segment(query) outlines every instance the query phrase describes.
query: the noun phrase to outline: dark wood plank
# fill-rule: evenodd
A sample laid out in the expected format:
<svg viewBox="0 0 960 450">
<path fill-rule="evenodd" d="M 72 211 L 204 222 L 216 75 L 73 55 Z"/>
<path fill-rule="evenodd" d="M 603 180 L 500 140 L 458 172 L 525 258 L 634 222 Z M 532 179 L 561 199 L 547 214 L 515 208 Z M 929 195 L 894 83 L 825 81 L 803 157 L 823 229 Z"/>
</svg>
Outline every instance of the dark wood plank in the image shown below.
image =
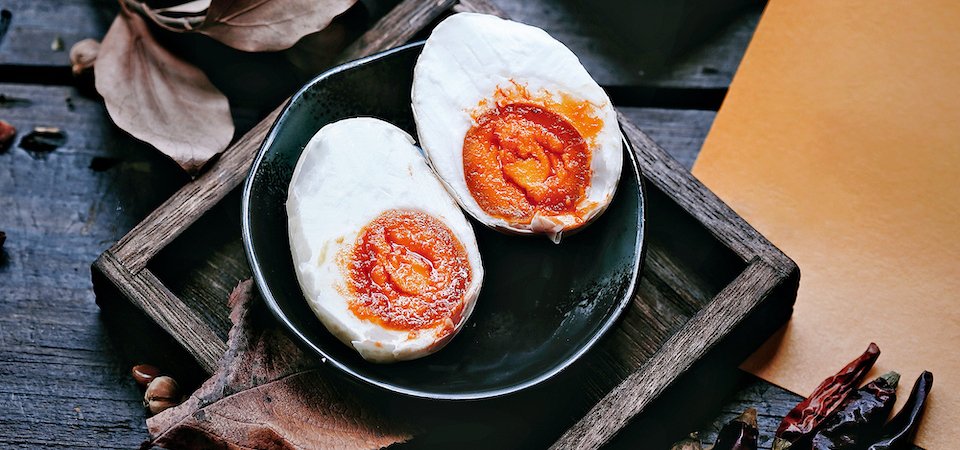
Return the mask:
<svg viewBox="0 0 960 450">
<path fill-rule="evenodd" d="M 128 377 L 129 364 L 117 356 L 119 346 L 102 323 L 91 287 L 88 263 L 187 180 L 172 163 L 117 131 L 108 121 L 101 103 L 81 96 L 73 88 L 0 84 L 0 94 L 21 100 L 0 105 L 0 117 L 18 127 L 21 136 L 35 126 L 57 126 L 69 135 L 66 145 L 37 160 L 15 144 L 0 156 L 0 229 L 8 234 L 0 256 L 0 375 L 0 448 L 136 448 L 146 436 L 139 390 Z"/>
<path fill-rule="evenodd" d="M 131 273 L 111 251 L 106 251 L 96 260 L 94 267 L 103 275 L 111 279 L 120 290 L 122 294 L 152 318 L 193 356 L 207 372 L 212 373 L 216 369 L 218 361 L 226 349 L 226 344 L 201 317 L 185 305 L 149 270 L 141 270 L 135 274 Z"/>
<path fill-rule="evenodd" d="M 633 25 L 644 26 L 649 30 L 612 27 L 614 12 L 590 3 L 571 0 L 491 0 L 512 19 L 543 28 L 574 51 L 594 78 L 603 86 L 651 86 L 681 88 L 725 89 L 730 83 L 764 6 L 762 2 L 717 2 L 717 9 L 729 8 L 731 4 L 744 4 L 743 8 L 736 8 L 732 14 L 717 14 L 717 24 L 701 23 L 690 29 L 681 28 L 684 24 L 677 24 L 672 28 L 661 23 L 665 19 L 676 20 L 676 15 L 669 3 L 645 2 L 635 3 L 631 12 L 637 12 Z M 690 38 L 689 33 L 694 33 L 693 44 L 685 48 L 678 45 L 681 38 Z M 638 34 L 648 41 L 637 45 L 629 43 Z"/>
<path fill-rule="evenodd" d="M 582 419 L 565 433 L 551 448 L 598 448 L 608 442 L 638 414 L 723 338 L 746 318 L 754 309 L 782 280 L 779 270 L 757 258 L 753 260 L 748 268 L 713 300 L 684 324 L 682 328 L 665 343 L 662 349 L 606 396 Z"/>
<path fill-rule="evenodd" d="M 629 30 L 610 30 L 610 20 L 595 9 L 585 11 L 573 0 L 496 0 L 492 4 L 514 19 L 541 27 L 566 44 L 579 55 L 587 68 L 602 85 L 725 89 L 729 84 L 763 7 L 762 3 L 735 0 L 748 5 L 730 16 L 719 16 L 725 25 L 705 27 L 696 44 L 660 62 L 638 59 L 638 50 L 617 42 L 629 37 Z M 68 50 L 75 42 L 87 38 L 101 39 L 110 24 L 118 7 L 115 0 L 10 0 L 1 5 L 12 13 L 11 25 L 6 37 L 0 40 L 0 67 L 22 70 L 26 68 L 56 70 L 57 81 L 68 82 Z M 426 12 L 438 4 L 453 5 L 454 0 L 432 0 L 407 4 Z M 369 1 L 374 12 L 388 8 L 394 1 Z M 659 47 L 670 47 L 676 38 L 664 30 Z M 51 44 L 58 36 L 63 41 L 64 51 L 51 51 Z M 664 14 L 651 3 L 646 15 Z M 372 41 L 356 45 L 371 45 Z"/>
<path fill-rule="evenodd" d="M 112 21 L 118 6 L 116 0 L 5 0 L 0 7 L 11 12 L 10 26 L 6 35 L 0 41 L 0 66 L 69 67 L 69 49 L 75 42 L 88 38 L 101 38 Z M 51 44 L 58 38 L 63 42 L 63 49 L 59 51 L 51 50 Z"/>
<path fill-rule="evenodd" d="M 770 262 L 771 266 L 784 273 L 792 271 L 795 264 L 691 174 L 678 162 L 670 157 L 648 136 L 627 120 L 622 120 L 621 124 L 627 137 L 633 144 L 640 159 L 640 166 L 646 176 L 680 205 L 693 214 L 722 242 L 728 246 L 745 260 L 750 260 L 758 256 Z"/>
<path fill-rule="evenodd" d="M 621 107 L 620 112 L 629 120 L 645 133 L 685 169 L 690 171 L 716 115 L 715 111 L 676 109 L 640 108 Z"/>
</svg>

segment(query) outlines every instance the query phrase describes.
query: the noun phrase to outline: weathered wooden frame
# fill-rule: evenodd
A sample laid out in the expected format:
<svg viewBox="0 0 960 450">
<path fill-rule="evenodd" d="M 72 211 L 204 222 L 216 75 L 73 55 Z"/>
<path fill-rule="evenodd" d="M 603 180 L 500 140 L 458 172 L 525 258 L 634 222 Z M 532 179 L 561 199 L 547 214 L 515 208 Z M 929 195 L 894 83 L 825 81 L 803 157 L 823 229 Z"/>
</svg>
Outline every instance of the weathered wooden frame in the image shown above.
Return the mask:
<svg viewBox="0 0 960 450">
<path fill-rule="evenodd" d="M 640 130 L 621 117 L 625 135 L 632 143 L 646 182 L 660 190 L 707 229 L 714 238 L 746 263 L 746 268 L 668 339 L 657 352 L 607 394 L 581 419 L 558 439 L 552 448 L 597 448 L 606 443 L 706 355 L 739 327 L 743 327 L 750 316 L 763 306 L 772 322 L 754 340 L 765 337 L 788 317 L 796 294 L 799 272 L 797 265 L 749 225 Z M 282 109 L 277 108 L 235 143 L 203 174 L 180 189 L 94 262 L 95 283 L 107 283 L 159 325 L 192 355 L 205 370 L 212 372 L 226 348 L 225 342 L 148 268 L 148 262 L 236 188 L 246 177 L 249 167 L 265 136 Z M 401 45 L 449 10 L 503 14 L 486 0 L 405 0 L 344 51 L 339 61 L 348 61 Z"/>
</svg>

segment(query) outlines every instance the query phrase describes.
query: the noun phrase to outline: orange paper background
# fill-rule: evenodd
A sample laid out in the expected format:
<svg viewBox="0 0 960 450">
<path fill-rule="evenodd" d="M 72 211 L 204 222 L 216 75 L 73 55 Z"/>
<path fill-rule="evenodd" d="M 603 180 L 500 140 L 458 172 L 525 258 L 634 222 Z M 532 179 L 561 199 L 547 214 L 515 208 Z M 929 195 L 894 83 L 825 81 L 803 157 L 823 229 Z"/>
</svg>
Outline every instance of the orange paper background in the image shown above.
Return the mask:
<svg viewBox="0 0 960 450">
<path fill-rule="evenodd" d="M 902 373 L 900 405 L 922 369 L 934 372 L 934 387 L 917 443 L 929 449 L 956 448 L 960 439 L 960 199 L 960 2 L 953 0 L 892 1 L 843 0 L 771 0 L 694 167 L 694 174 L 799 264 L 802 276 L 795 312 L 787 327 L 744 364 L 744 368 L 788 389 L 806 395 L 827 376 L 861 353 L 872 340 L 883 350 L 872 377 L 887 369 Z"/>
</svg>

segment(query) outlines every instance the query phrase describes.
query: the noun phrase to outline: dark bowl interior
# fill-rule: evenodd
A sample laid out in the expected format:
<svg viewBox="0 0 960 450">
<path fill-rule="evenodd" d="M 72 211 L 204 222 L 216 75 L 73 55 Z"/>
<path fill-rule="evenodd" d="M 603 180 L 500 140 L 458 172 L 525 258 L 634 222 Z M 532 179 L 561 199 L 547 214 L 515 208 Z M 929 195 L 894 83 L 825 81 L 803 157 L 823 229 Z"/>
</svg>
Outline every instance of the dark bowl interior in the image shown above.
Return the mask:
<svg viewBox="0 0 960 450">
<path fill-rule="evenodd" d="M 623 173 L 613 203 L 597 221 L 556 245 L 541 237 L 512 236 L 495 232 L 473 221 L 486 274 L 475 311 L 461 332 L 441 351 L 418 360 L 386 365 L 371 364 L 329 334 L 307 305 L 297 282 L 289 246 L 284 204 L 293 168 L 305 144 L 324 124 L 356 116 L 374 116 L 397 125 L 416 136 L 410 104 L 411 73 L 423 44 L 412 44 L 330 70 L 308 84 L 294 96 L 274 126 L 253 165 L 243 193 L 243 241 L 259 290 L 276 317 L 326 362 L 363 381 L 399 393 L 432 399 L 480 399 L 512 393 L 550 378 L 582 355 L 610 328 L 629 303 L 639 271 L 644 230 L 643 197 L 637 165 L 629 148 L 625 152 Z"/>
</svg>

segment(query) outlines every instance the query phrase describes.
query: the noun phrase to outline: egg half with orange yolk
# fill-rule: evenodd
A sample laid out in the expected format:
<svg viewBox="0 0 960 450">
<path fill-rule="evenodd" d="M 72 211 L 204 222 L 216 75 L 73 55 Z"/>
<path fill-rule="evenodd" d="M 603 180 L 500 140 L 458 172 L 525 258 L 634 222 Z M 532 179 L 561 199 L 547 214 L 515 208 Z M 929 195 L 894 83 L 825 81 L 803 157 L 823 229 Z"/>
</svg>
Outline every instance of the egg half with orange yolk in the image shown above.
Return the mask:
<svg viewBox="0 0 960 450">
<path fill-rule="evenodd" d="M 311 308 L 330 332 L 370 362 L 390 362 L 418 358 L 439 350 L 461 329 L 474 308 L 484 274 L 472 227 L 430 168 L 408 134 L 392 125 L 374 118 L 345 119 L 322 128 L 310 141 L 299 158 L 290 183 L 286 205 L 291 249 L 298 281 Z"/>
<path fill-rule="evenodd" d="M 615 111 L 603 89 L 593 80 L 570 50 L 540 29 L 488 15 L 463 13 L 451 16 L 438 25 L 427 40 L 415 67 L 412 94 L 412 106 L 420 140 L 432 166 L 465 210 L 485 225 L 508 232 L 545 234 L 558 243 L 562 234 L 582 227 L 600 215 L 612 199 L 621 173 L 623 145 Z"/>
</svg>

